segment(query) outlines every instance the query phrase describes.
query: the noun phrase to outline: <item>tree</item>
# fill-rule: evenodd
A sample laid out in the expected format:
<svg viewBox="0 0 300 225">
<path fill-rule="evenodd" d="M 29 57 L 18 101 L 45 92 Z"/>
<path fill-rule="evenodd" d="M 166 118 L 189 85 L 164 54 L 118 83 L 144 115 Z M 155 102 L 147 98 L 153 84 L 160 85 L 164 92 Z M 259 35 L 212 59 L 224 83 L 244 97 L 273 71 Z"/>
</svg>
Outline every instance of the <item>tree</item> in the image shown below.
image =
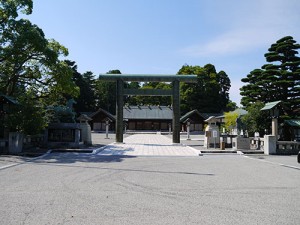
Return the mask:
<svg viewBox="0 0 300 225">
<path fill-rule="evenodd" d="M 161 105 L 165 106 L 167 105 L 171 105 L 171 97 L 169 96 L 137 96 L 135 97 L 137 105 Z M 164 82 L 147 82 L 143 84 L 143 86 L 139 89 L 160 89 L 167 90 L 171 89 L 171 84 Z"/>
<path fill-rule="evenodd" d="M 229 131 L 233 129 L 237 126 L 237 120 L 239 116 L 240 115 L 236 112 L 226 112 L 225 115 L 225 129 Z"/>
<path fill-rule="evenodd" d="M 5 127 L 12 131 L 16 131 L 21 132 L 25 134 L 30 135 L 40 134 L 47 125 L 51 118 L 51 116 L 48 112 L 43 103 L 43 99 L 32 101 L 34 94 L 28 91 L 18 97 L 18 101 L 19 105 L 12 107 L 10 113 L 8 117 L 4 122 Z"/>
<path fill-rule="evenodd" d="M 80 94 L 79 95 L 75 100 L 76 102 L 74 106 L 74 109 L 77 113 L 82 112 L 88 112 L 95 111 L 96 109 L 96 104 L 95 87 L 96 83 L 94 74 L 93 73 L 89 71 L 82 74 L 77 71 L 77 66 L 74 61 L 66 61 L 68 65 L 72 68 L 73 74 L 73 80 L 80 90 Z"/>
<path fill-rule="evenodd" d="M 60 93 L 68 93 L 72 95 L 76 95 L 78 91 L 72 81 L 72 72 L 66 63 L 60 60 L 59 57 L 68 56 L 68 50 L 63 46 L 54 40 L 50 40 L 46 39 L 42 29 L 25 19 L 17 19 L 19 12 L 24 12 L 29 15 L 32 10 L 32 1 L 27 0 L 11 0 L 9 1 L 1 1 L 0 6 L 0 12 L 2 16 L 0 30 L 0 91 L 7 95 L 16 96 L 25 90 L 30 89 L 35 92 L 35 97 L 42 98 L 49 98 L 55 99 Z"/>
<path fill-rule="evenodd" d="M 264 103 L 260 102 L 255 102 L 257 103 L 254 103 L 248 107 L 247 108 L 248 113 L 247 114 L 242 116 L 241 120 L 242 122 L 245 126 L 248 132 L 249 136 L 254 136 L 254 134 L 255 132 L 259 132 L 261 135 L 265 133 L 265 130 L 269 130 L 270 125 L 270 121 L 268 121 L 268 117 L 266 112 L 260 110 L 264 107 Z"/>
<path fill-rule="evenodd" d="M 47 119 L 45 111 L 47 105 L 54 104 L 61 100 L 66 100 L 63 95 L 76 96 L 79 90 L 72 80 L 72 69 L 60 58 L 68 55 L 68 50 L 63 46 L 54 40 L 48 40 L 41 29 L 26 19 L 19 19 L 19 12 L 28 15 L 32 13 L 32 0 L 9 0 L 0 2 L 0 92 L 7 95 L 15 97 L 22 106 L 8 116 L 11 117 L 4 123 L 9 123 L 12 129 L 19 130 L 29 134 L 40 131 L 45 126 Z"/>
<path fill-rule="evenodd" d="M 97 108 L 101 108 L 113 114 L 117 113 L 116 112 L 116 86 L 115 82 L 111 82 L 100 80 L 99 79 L 96 81 L 95 90 L 95 95 L 97 100 L 96 104 Z M 106 74 L 121 74 L 120 70 L 111 70 Z"/>
<path fill-rule="evenodd" d="M 283 109 L 282 113 L 289 117 L 295 116 L 295 110 L 299 109 L 300 103 L 300 58 L 297 50 L 300 46 L 290 35 L 286 37 L 282 38 L 272 45 L 268 50 L 269 52 L 264 55 L 268 63 L 262 66 L 261 69 L 256 69 L 250 72 L 247 77 L 242 79 L 242 82 L 247 83 L 240 89 L 242 97 L 241 104 L 246 107 L 248 107 L 252 104 L 258 101 L 265 103 L 281 100 L 283 105 Z"/>
<path fill-rule="evenodd" d="M 230 79 L 224 71 L 217 72 L 213 64 L 208 64 L 203 67 L 197 66 L 193 66 L 185 65 L 179 70 L 177 74 L 193 74 L 197 75 L 197 84 L 181 84 L 181 109 L 183 113 L 185 113 L 191 110 L 196 109 L 200 112 L 217 112 L 226 111 L 226 107 L 230 101 L 229 99 Z"/>
</svg>

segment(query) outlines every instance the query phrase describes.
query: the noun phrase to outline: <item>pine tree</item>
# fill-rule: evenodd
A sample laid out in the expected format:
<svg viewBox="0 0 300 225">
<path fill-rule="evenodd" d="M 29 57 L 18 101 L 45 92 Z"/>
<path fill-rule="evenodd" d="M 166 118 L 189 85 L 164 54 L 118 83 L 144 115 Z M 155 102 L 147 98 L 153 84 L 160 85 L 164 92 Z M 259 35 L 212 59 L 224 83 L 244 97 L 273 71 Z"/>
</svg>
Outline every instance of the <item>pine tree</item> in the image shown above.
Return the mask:
<svg viewBox="0 0 300 225">
<path fill-rule="evenodd" d="M 290 116 L 294 116 L 294 110 L 299 109 L 300 103 L 300 60 L 297 50 L 300 46 L 291 36 L 289 36 L 282 38 L 272 45 L 268 50 L 269 52 L 264 55 L 268 63 L 262 66 L 261 69 L 256 69 L 250 72 L 247 77 L 242 79 L 242 82 L 248 83 L 240 89 L 242 97 L 241 104 L 247 107 L 256 102 L 260 101 L 264 103 L 281 100 L 283 104 L 283 114 Z"/>
</svg>

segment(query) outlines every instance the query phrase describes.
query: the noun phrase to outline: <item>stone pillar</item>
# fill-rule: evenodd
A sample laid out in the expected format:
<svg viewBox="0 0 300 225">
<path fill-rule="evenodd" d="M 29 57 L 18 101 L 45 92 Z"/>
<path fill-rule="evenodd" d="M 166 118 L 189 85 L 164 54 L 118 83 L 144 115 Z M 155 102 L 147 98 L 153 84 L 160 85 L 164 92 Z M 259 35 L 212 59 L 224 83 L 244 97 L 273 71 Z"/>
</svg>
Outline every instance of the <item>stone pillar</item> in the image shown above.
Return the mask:
<svg viewBox="0 0 300 225">
<path fill-rule="evenodd" d="M 264 154 L 268 155 L 272 154 L 276 154 L 276 150 L 277 146 L 276 147 L 277 138 L 275 136 L 271 135 L 265 135 L 264 138 Z"/>
<path fill-rule="evenodd" d="M 106 135 L 105 139 L 109 139 L 108 135 L 109 129 L 109 120 L 106 120 L 105 123 L 106 131 Z"/>
<path fill-rule="evenodd" d="M 88 145 L 92 145 L 91 131 L 91 127 L 90 126 L 87 122 L 88 121 L 81 123 L 80 124 L 82 138 L 82 142 L 83 140 L 84 144 Z"/>
<path fill-rule="evenodd" d="M 9 153 L 14 154 L 21 153 L 23 148 L 23 134 L 18 132 L 10 132 L 9 135 Z"/>
<path fill-rule="evenodd" d="M 116 83 L 116 122 L 116 142 L 123 142 L 123 108 L 124 102 L 123 98 L 124 86 L 124 81 L 120 79 L 118 79 Z"/>
<path fill-rule="evenodd" d="M 187 127 L 187 140 L 191 140 L 190 137 L 190 121 L 187 121 L 186 125 Z"/>
<path fill-rule="evenodd" d="M 179 80 L 175 80 L 172 84 L 173 88 L 172 92 L 173 92 L 172 100 L 173 114 L 173 143 L 180 143 L 180 95 L 179 84 Z"/>
<path fill-rule="evenodd" d="M 277 118 L 273 118 L 272 121 L 272 135 L 275 136 L 276 140 L 278 140 L 278 119 Z"/>
</svg>

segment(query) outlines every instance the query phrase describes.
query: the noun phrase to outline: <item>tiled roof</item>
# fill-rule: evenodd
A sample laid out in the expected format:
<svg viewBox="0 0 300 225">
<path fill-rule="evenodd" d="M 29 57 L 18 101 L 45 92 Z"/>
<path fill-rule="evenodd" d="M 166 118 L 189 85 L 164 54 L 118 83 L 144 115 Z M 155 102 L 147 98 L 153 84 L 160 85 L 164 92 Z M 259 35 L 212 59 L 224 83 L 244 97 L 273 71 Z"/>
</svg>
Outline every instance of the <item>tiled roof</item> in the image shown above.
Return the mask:
<svg viewBox="0 0 300 225">
<path fill-rule="evenodd" d="M 93 118 L 94 116 L 101 112 L 102 112 L 106 115 L 112 120 L 114 120 L 112 121 L 116 120 L 116 117 L 107 111 L 103 109 L 99 108 L 100 109 L 95 112 L 89 115 L 89 117 Z"/>
<path fill-rule="evenodd" d="M 196 108 L 195 110 L 193 110 L 187 113 L 180 118 L 180 122 L 184 122 L 186 120 L 194 114 L 199 114 L 197 115 L 202 116 Z"/>
<path fill-rule="evenodd" d="M 173 116 L 173 112 L 172 107 L 164 106 L 125 106 L 123 110 L 123 115 L 124 119 L 157 119 L 172 120 Z"/>
</svg>

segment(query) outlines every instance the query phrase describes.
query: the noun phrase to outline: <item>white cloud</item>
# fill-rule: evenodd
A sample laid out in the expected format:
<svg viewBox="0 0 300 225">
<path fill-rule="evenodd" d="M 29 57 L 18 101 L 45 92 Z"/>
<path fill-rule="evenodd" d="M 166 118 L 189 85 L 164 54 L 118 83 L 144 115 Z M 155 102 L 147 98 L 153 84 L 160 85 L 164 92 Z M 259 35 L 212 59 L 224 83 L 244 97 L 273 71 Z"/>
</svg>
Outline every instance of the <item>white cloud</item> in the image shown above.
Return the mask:
<svg viewBox="0 0 300 225">
<path fill-rule="evenodd" d="M 215 37 L 206 37 L 206 39 L 210 38 L 210 41 L 203 41 L 199 44 L 188 46 L 180 51 L 186 55 L 196 57 L 220 56 L 229 55 L 235 55 L 245 53 L 261 47 L 267 48 L 273 43 L 280 38 L 289 35 L 294 36 L 296 40 L 300 36 L 300 32 L 298 28 L 300 17 L 299 11 L 300 9 L 300 2 L 293 0 L 253 0 L 250 4 L 250 2 L 239 1 L 232 9 L 230 5 L 218 8 L 214 15 L 219 15 L 220 17 L 219 25 L 228 30 Z M 230 12 L 227 16 L 224 12 Z"/>
<path fill-rule="evenodd" d="M 206 43 L 192 46 L 190 46 L 182 50 L 183 53 L 193 56 L 215 56 L 226 55 L 230 54 L 230 55 L 239 53 L 246 52 L 256 47 L 262 46 L 269 43 L 269 39 L 266 37 L 270 36 L 271 32 L 267 30 L 255 29 L 251 29 L 239 29 L 230 31 L 219 36 Z"/>
</svg>

